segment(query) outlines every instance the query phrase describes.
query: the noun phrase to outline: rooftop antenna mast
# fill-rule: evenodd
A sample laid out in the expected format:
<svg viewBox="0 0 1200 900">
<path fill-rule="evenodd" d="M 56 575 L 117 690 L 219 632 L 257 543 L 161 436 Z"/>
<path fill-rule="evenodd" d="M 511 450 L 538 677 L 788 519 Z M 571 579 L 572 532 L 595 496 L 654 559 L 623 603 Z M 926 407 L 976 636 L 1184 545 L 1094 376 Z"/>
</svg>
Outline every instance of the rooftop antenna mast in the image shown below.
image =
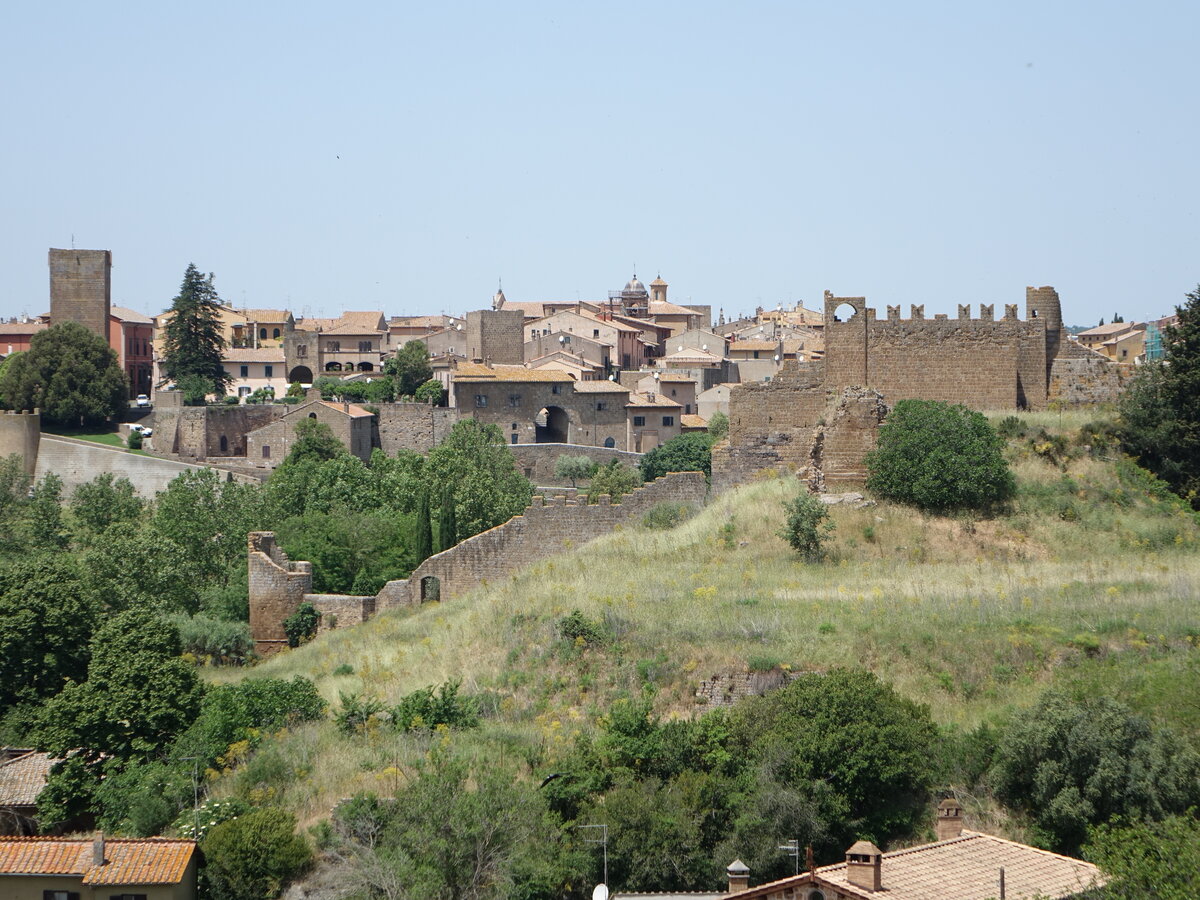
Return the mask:
<svg viewBox="0 0 1200 900">
<path fill-rule="evenodd" d="M 786 844 L 777 846 L 779 850 L 783 851 L 794 859 L 795 875 L 799 875 L 800 853 L 799 839 L 789 839 Z"/>
<path fill-rule="evenodd" d="M 603 849 L 603 880 L 593 893 L 594 900 L 606 900 L 608 894 L 607 885 L 607 851 L 608 825 L 603 824 L 576 826 L 581 829 L 600 829 L 600 838 L 584 838 L 585 843 L 592 844 L 600 844 Z M 604 890 L 600 891 L 601 886 Z"/>
</svg>

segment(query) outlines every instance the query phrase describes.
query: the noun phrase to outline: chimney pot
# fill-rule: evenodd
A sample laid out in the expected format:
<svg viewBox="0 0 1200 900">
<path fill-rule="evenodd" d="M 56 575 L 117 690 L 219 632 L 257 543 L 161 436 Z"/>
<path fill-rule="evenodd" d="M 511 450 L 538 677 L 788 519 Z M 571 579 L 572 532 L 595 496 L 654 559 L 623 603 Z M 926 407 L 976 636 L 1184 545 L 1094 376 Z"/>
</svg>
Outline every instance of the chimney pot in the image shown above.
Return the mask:
<svg viewBox="0 0 1200 900">
<path fill-rule="evenodd" d="M 747 890 L 749 886 L 749 868 L 739 859 L 737 859 L 727 867 L 728 885 L 728 893 L 732 894 Z"/>
<path fill-rule="evenodd" d="M 871 892 L 882 890 L 881 871 L 881 862 L 882 852 L 873 843 L 866 841 L 858 841 L 848 849 L 846 857 L 847 865 L 847 878 L 850 884 Z"/>
<path fill-rule="evenodd" d="M 92 847 L 93 865 L 100 866 L 105 863 L 105 839 L 102 831 L 97 831 L 94 838 Z"/>
<path fill-rule="evenodd" d="M 941 801 L 937 806 L 936 836 L 938 841 L 950 840 L 961 836 L 962 830 L 962 812 L 961 805 L 955 800 L 950 797 Z"/>
</svg>

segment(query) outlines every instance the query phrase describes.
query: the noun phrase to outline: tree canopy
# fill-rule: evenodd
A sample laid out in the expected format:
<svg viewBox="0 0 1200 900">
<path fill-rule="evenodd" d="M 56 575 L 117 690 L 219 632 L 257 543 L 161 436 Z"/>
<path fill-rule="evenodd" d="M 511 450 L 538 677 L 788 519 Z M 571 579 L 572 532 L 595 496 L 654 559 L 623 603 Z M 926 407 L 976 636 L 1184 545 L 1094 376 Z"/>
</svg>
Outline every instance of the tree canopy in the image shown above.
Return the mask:
<svg viewBox="0 0 1200 900">
<path fill-rule="evenodd" d="M 497 425 L 481 423 L 474 419 L 465 419 L 456 423 L 444 440 L 428 454 L 424 469 L 431 498 L 441 498 L 448 485 L 454 496 L 457 537 L 463 539 L 493 527 L 524 511 L 532 499 L 533 486 L 517 469 L 515 460 Z"/>
<path fill-rule="evenodd" d="M 128 398 L 128 382 L 118 363 L 117 354 L 105 340 L 78 323 L 66 322 L 32 335 L 29 351 L 18 355 L 0 371 L 0 393 L 9 408 L 23 410 L 39 408 L 44 420 L 62 425 L 80 425 L 100 422 L 115 415 L 124 408 Z"/>
<path fill-rule="evenodd" d="M 394 379 L 397 396 L 415 396 L 418 389 L 432 378 L 432 368 L 429 362 L 427 345 L 419 340 L 413 340 L 405 343 L 392 358 L 385 363 L 384 371 Z"/>
<path fill-rule="evenodd" d="M 1195 508 L 1200 509 L 1200 285 L 1186 295 L 1184 305 L 1177 307 L 1178 324 L 1164 329 L 1164 359 L 1141 367 L 1121 398 L 1122 437 L 1126 450 L 1138 458 L 1140 463 L 1167 482 L 1175 492 L 1189 500 Z"/>
<path fill-rule="evenodd" d="M 199 378 L 211 386 L 211 393 L 224 394 L 230 382 L 222 362 L 225 341 L 220 322 L 220 300 L 213 284 L 213 275 L 202 275 L 194 264 L 189 263 L 178 295 L 174 298 L 165 330 L 165 344 L 162 368 L 164 380 L 194 386 Z"/>
<path fill-rule="evenodd" d="M 708 476 L 711 472 L 711 448 L 715 440 L 711 435 L 701 432 L 680 435 L 653 449 L 644 455 L 640 463 L 641 476 L 646 481 L 651 481 L 670 472 L 703 471 Z"/>
</svg>

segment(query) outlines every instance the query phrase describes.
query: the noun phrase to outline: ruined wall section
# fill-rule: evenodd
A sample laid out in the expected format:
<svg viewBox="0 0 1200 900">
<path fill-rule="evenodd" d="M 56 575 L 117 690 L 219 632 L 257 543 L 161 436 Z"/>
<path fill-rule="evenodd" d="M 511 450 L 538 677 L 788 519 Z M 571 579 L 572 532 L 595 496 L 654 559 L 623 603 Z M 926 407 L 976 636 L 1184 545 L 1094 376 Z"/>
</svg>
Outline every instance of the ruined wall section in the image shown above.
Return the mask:
<svg viewBox="0 0 1200 900">
<path fill-rule="evenodd" d="M 1100 354 L 1072 343 L 1081 352 L 1077 355 L 1073 352 L 1062 352 L 1052 365 L 1049 400 L 1069 407 L 1115 403 L 1134 372 L 1134 367 L 1117 363 Z"/>
<path fill-rule="evenodd" d="M 707 493 L 707 481 L 702 472 L 670 473 L 623 498 L 618 505 L 602 495 L 598 504 L 589 505 L 561 497 L 548 498 L 536 497 L 525 513 L 429 558 L 412 573 L 407 581 L 408 603 L 415 605 L 432 598 L 433 590 L 442 601 L 464 594 L 482 584 L 503 579 L 519 569 L 614 530 L 617 526 L 640 517 L 653 506 L 663 502 L 704 504 Z M 386 587 L 376 599 L 395 605 L 397 592 Z"/>
<path fill-rule="evenodd" d="M 847 388 L 830 406 L 824 418 L 825 424 L 818 427 L 813 440 L 812 460 L 809 469 L 809 484 L 814 491 L 836 493 L 865 487 L 868 472 L 865 463 L 865 454 L 876 447 L 879 429 L 889 410 L 881 394 L 873 389 Z"/>
<path fill-rule="evenodd" d="M 564 486 L 569 482 L 555 475 L 555 467 L 560 456 L 586 456 L 598 465 L 604 465 L 614 459 L 623 465 L 637 467 L 643 454 L 616 449 L 575 444 L 544 443 L 508 445 L 516 461 L 517 469 L 537 485 Z"/>
<path fill-rule="evenodd" d="M 172 404 L 156 406 L 154 422 L 154 444 L 157 451 L 183 459 L 198 459 L 246 456 L 246 437 L 249 432 L 265 426 L 281 416 L 290 408 L 281 404 L 245 405 L 234 407 L 189 407 Z M 225 449 L 221 443 L 221 437 L 225 437 Z"/>
<path fill-rule="evenodd" d="M 312 589 L 312 568 L 309 562 L 292 562 L 278 545 L 273 532 L 251 532 L 248 537 L 248 547 L 250 630 L 257 650 L 263 656 L 288 646 L 282 622 L 296 611 Z"/>
<path fill-rule="evenodd" d="M 425 454 L 444 439 L 458 419 L 458 412 L 454 409 L 413 402 L 379 403 L 373 445 L 380 448 L 391 457 L 401 450 L 409 450 Z"/>
<path fill-rule="evenodd" d="M 715 446 L 712 453 L 712 485 L 714 492 L 723 491 L 765 469 L 774 469 L 791 473 L 805 473 L 810 463 L 813 433 L 827 411 L 829 397 L 825 389 L 825 370 L 821 364 L 786 361 L 772 381 L 749 383 L 733 386 L 730 391 L 730 424 L 727 438 Z"/>
<path fill-rule="evenodd" d="M 377 598 L 347 595 L 325 594 L 310 594 L 303 595 L 303 602 L 311 603 L 320 615 L 318 634 L 327 632 L 331 630 L 361 624 L 374 616 Z"/>
</svg>

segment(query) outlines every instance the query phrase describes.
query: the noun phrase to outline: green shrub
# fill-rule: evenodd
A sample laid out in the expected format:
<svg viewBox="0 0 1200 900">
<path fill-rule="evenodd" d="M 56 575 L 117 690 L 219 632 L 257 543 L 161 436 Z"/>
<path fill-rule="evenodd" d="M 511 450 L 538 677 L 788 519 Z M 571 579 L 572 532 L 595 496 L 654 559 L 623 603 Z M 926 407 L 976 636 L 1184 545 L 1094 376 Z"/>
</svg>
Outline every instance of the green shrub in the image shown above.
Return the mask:
<svg viewBox="0 0 1200 900">
<path fill-rule="evenodd" d="M 579 610 L 575 610 L 560 620 L 558 627 L 560 633 L 564 639 L 575 642 L 581 640 L 587 645 L 598 646 L 608 643 L 612 638 L 611 632 L 602 621 L 587 618 Z"/>
<path fill-rule="evenodd" d="M 240 401 L 238 396 L 234 395 L 226 395 L 223 399 L 223 403 L 227 406 L 232 406 L 239 405 Z"/>
<path fill-rule="evenodd" d="M 708 434 L 714 443 L 719 441 L 727 435 L 729 428 L 729 420 L 727 415 L 719 410 L 713 413 L 708 422 Z"/>
<path fill-rule="evenodd" d="M 894 407 L 881 427 L 877 447 L 865 456 L 869 473 L 867 488 L 879 496 L 935 513 L 961 509 L 986 510 L 1008 501 L 1015 493 L 1015 481 L 1002 452 L 1003 443 L 984 416 L 963 406 L 952 406 L 937 401 L 901 400 Z"/>
<path fill-rule="evenodd" d="M 793 499 L 785 502 L 786 520 L 784 528 L 779 532 L 779 536 L 785 539 L 790 546 L 810 561 L 817 561 L 825 555 L 823 546 L 830 538 L 835 526 L 829 519 L 828 509 L 818 496 L 810 493 L 805 489 Z"/>
<path fill-rule="evenodd" d="M 127 438 L 127 448 L 133 450 L 141 449 L 143 445 L 143 435 L 137 431 L 131 431 Z"/>
<path fill-rule="evenodd" d="M 206 862 L 203 874 L 208 896 L 215 900 L 274 900 L 288 882 L 303 872 L 311 862 L 311 851 L 304 839 L 295 833 L 295 819 L 291 814 L 275 808 L 258 809 L 212 827 L 200 845 Z"/>
<path fill-rule="evenodd" d="M 363 697 L 356 693 L 339 693 L 341 706 L 334 716 L 335 722 L 339 730 L 346 734 L 350 734 L 365 731 L 372 718 L 385 710 L 384 704 L 376 698 Z"/>
<path fill-rule="evenodd" d="M 592 478 L 599 466 L 587 456 L 563 454 L 557 457 L 555 464 L 555 474 L 557 478 L 569 480 L 572 487 L 577 487 L 577 481 Z"/>
<path fill-rule="evenodd" d="M 180 837 L 201 841 L 212 827 L 249 812 L 250 808 L 245 802 L 237 798 L 209 799 L 196 808 L 182 811 L 176 819 L 172 827 Z"/>
<path fill-rule="evenodd" d="M 394 726 L 404 731 L 432 729 L 440 725 L 456 728 L 472 728 L 479 724 L 478 705 L 474 698 L 459 696 L 460 681 L 443 682 L 436 690 L 432 687 L 420 689 L 404 697 L 392 711 Z"/>
<path fill-rule="evenodd" d="M 354 674 L 354 667 L 347 663 L 341 663 L 332 671 L 332 675 L 337 676 L 348 676 Z"/>
<path fill-rule="evenodd" d="M 167 617 L 178 630 L 184 652 L 191 653 L 203 662 L 216 665 L 242 665 L 254 658 L 255 654 L 254 642 L 247 622 L 234 621 L 198 614 L 193 616 L 179 615 Z"/>
<path fill-rule="evenodd" d="M 643 515 L 643 523 L 645 527 L 657 530 L 665 530 L 673 528 L 681 523 L 691 516 L 695 510 L 691 504 L 666 501 L 655 505 Z"/>
<path fill-rule="evenodd" d="M 615 503 L 620 497 L 641 487 L 643 480 L 635 469 L 620 464 L 615 458 L 595 472 L 590 483 L 587 498 L 589 503 L 595 503 L 601 494 L 608 494 Z"/>
<path fill-rule="evenodd" d="M 301 604 L 297 611 L 283 621 L 283 627 L 286 634 L 289 646 L 295 648 L 312 639 L 315 635 L 320 623 L 320 615 L 312 604 L 307 602 Z"/>
<path fill-rule="evenodd" d="M 770 672 L 780 668 L 784 660 L 776 656 L 767 654 L 757 654 L 749 657 L 747 663 L 749 671 L 753 673 L 761 673 Z"/>
</svg>

